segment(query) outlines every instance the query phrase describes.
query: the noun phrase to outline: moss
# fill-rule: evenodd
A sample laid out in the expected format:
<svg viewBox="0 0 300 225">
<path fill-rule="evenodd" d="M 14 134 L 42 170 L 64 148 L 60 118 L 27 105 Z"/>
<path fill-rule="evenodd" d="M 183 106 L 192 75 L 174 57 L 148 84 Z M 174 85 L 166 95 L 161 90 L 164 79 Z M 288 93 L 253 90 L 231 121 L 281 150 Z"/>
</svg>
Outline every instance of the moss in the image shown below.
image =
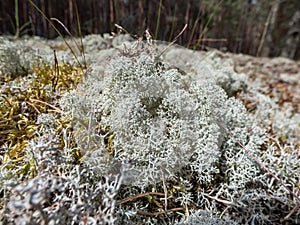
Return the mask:
<svg viewBox="0 0 300 225">
<path fill-rule="evenodd" d="M 66 127 L 71 125 L 71 117 L 63 115 L 58 107 L 55 106 L 55 101 L 65 92 L 76 87 L 82 78 L 83 72 L 80 67 L 65 63 L 58 65 L 53 65 L 37 63 L 32 66 L 31 70 L 34 72 L 31 76 L 14 78 L 10 77 L 0 90 L 1 95 L 0 110 L 0 146 L 7 150 L 2 153 L 2 160 L 1 165 L 7 163 L 13 168 L 18 165 L 21 165 L 25 153 L 24 151 L 30 140 L 35 138 L 39 133 L 43 124 L 37 124 L 37 118 L 42 114 L 51 114 L 55 120 L 55 124 L 54 131 L 61 135 L 61 130 Z M 22 174 L 30 172 L 34 175 L 32 163 L 29 165 L 28 163 L 24 165 L 20 171 L 21 174 L 15 174 L 18 176 Z M 59 144 L 63 147 L 62 136 Z"/>
</svg>

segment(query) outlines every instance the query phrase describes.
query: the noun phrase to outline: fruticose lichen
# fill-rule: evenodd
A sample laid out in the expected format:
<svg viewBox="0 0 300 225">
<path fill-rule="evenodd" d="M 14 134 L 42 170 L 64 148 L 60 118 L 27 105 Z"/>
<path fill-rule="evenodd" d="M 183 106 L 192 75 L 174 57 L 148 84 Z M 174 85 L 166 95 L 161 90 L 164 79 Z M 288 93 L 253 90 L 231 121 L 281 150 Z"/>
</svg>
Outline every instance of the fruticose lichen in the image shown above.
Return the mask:
<svg viewBox="0 0 300 225">
<path fill-rule="evenodd" d="M 2 87 L 1 113 L 5 123 L 0 125 L 3 133 L 23 129 L 24 136 L 15 135 L 16 139 L 10 140 L 10 136 L 1 135 L 1 196 L 0 217 L 4 224 L 218 224 L 260 224 L 279 223 L 281 218 L 287 215 L 296 201 L 270 176 L 263 171 L 259 166 L 229 134 L 227 130 L 252 154 L 279 176 L 284 173 L 284 182 L 294 184 L 293 191 L 297 190 L 298 180 L 296 175 L 299 151 L 283 148 L 279 155 L 274 145 L 269 145 L 264 130 L 252 120 L 242 102 L 235 98 L 235 94 L 247 87 L 242 79 L 230 69 L 228 64 L 220 65 L 221 59 L 207 58 L 209 71 L 192 66 L 193 72 L 178 69 L 157 56 L 161 55 L 153 45 L 139 41 L 119 49 L 120 53 L 107 63 L 102 62 L 99 70 L 90 68 L 82 79 L 82 70 L 66 63 L 50 65 L 37 64 L 29 70 L 34 71 L 19 82 L 15 77 Z M 299 222 L 299 210 L 286 220 L 290 224 Z M 275 166 L 279 160 L 282 167 L 277 174 Z M 91 59 L 92 65 L 97 65 L 97 60 Z M 28 136 L 26 128 L 33 130 Z M 12 146 L 17 146 L 14 152 Z"/>
</svg>

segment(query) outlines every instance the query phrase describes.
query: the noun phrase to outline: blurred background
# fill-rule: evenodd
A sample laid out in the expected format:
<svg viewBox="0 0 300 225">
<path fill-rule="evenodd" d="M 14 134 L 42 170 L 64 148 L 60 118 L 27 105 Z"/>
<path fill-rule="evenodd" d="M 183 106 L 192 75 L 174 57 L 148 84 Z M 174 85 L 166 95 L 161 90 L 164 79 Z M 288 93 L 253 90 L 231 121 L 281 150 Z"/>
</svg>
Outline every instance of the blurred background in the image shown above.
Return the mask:
<svg viewBox="0 0 300 225">
<path fill-rule="evenodd" d="M 282 56 L 294 59 L 300 59 L 300 0 L 294 0 L 165 0 L 34 0 L 0 0 L 0 35 L 12 34 L 16 37 L 26 35 L 37 35 L 52 39 L 58 36 L 45 17 L 58 19 L 75 36 L 79 36 L 77 17 L 77 10 L 80 21 L 82 35 L 110 33 L 119 31 L 114 24 L 122 26 L 126 31 L 134 36 L 143 36 L 146 28 L 148 28 L 153 38 L 158 40 L 171 41 L 183 29 L 184 25 L 188 25 L 185 31 L 179 38 L 176 43 L 192 49 L 201 49 L 216 48 L 222 51 L 228 51 L 236 53 L 243 53 L 258 56 L 266 56 L 271 57 Z M 51 20 L 54 24 L 63 34 L 68 35 L 63 27 L 56 21 Z M 43 13 L 38 11 L 33 5 L 34 3 Z"/>
</svg>

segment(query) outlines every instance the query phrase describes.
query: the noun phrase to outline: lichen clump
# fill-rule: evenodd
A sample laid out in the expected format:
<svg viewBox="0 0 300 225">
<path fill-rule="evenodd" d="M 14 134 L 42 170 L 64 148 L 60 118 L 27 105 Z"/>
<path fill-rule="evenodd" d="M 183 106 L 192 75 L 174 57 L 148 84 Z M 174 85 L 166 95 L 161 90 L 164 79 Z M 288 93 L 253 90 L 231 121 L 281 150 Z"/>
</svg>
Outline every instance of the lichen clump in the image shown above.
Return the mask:
<svg viewBox="0 0 300 225">
<path fill-rule="evenodd" d="M 285 193 L 280 185 L 271 177 L 262 171 L 256 162 L 239 145 L 228 133 L 237 138 L 250 154 L 266 164 L 275 164 L 278 160 L 285 165 L 280 172 L 290 172 L 284 181 L 297 183 L 297 175 L 291 173 L 297 170 L 297 152 L 288 153 L 283 150 L 279 157 L 274 148 L 267 145 L 265 132 L 251 120 L 244 105 L 233 96 L 246 88 L 238 76 L 233 76 L 229 70 L 211 66 L 213 76 L 206 76 L 207 71 L 194 69 L 195 74 L 180 70 L 158 57 L 160 54 L 152 44 L 137 41 L 128 48 L 119 49 L 120 54 L 110 60 L 103 68 L 103 73 L 91 68 L 82 80 L 82 70 L 69 64 L 53 65 L 39 63 L 30 69 L 32 73 L 21 79 L 15 78 L 3 86 L 1 95 L 3 102 L 1 106 L 3 121 L 0 132 L 11 134 L 1 136 L 2 145 L 0 187 L 2 202 L 0 206 L 0 219 L 7 224 L 180 224 L 267 224 L 275 221 L 279 223 L 281 218 L 289 212 L 290 206 L 296 201 L 290 195 Z M 297 224 L 299 213 L 295 212 L 288 220 Z"/>
<path fill-rule="evenodd" d="M 248 147 L 250 152 L 256 153 L 263 142 L 264 132 L 253 125 L 247 117 L 245 108 L 237 99 L 229 98 L 224 90 L 214 82 L 197 80 L 190 76 L 181 73 L 156 57 L 155 50 L 148 46 L 131 48 L 111 61 L 102 78 L 92 74 L 75 90 L 65 94 L 60 101 L 61 110 L 73 115 L 74 123 L 74 135 L 85 159 L 84 162 L 89 165 L 98 165 L 97 173 L 104 173 L 112 168 L 110 162 L 116 166 L 126 163 L 129 167 L 128 175 L 123 182 L 129 187 L 136 187 L 142 192 L 153 190 L 161 190 L 163 182 L 167 182 L 167 194 L 177 199 L 168 201 L 174 207 L 196 203 L 202 207 L 210 207 L 210 196 L 216 194 L 225 196 L 232 201 L 241 195 L 244 188 L 260 170 L 256 165 L 225 132 L 220 125 L 221 123 L 241 138 L 241 142 Z M 161 204 L 153 204 L 160 208 Z M 249 128 L 254 132 L 249 134 Z M 210 195 L 205 194 L 210 191 Z"/>
</svg>

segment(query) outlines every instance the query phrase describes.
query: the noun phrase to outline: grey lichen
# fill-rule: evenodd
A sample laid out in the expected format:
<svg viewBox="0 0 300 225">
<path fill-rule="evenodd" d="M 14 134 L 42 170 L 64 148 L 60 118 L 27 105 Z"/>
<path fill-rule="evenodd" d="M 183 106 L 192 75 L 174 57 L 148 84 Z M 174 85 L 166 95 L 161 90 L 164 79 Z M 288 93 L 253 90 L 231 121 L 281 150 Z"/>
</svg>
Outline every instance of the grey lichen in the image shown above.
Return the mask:
<svg viewBox="0 0 300 225">
<path fill-rule="evenodd" d="M 225 70 L 221 65 L 221 59 L 215 59 L 215 55 L 207 55 L 203 62 L 208 63 L 208 70 L 192 65 L 193 72 L 187 70 L 183 72 L 156 56 L 161 54 L 150 44 L 138 42 L 119 50 L 120 54 L 106 63 L 101 62 L 99 68 L 88 70 L 84 79 L 76 88 L 65 93 L 55 102 L 61 110 L 61 116 L 72 117 L 72 124 L 59 129 L 60 137 L 55 133 L 57 124 L 53 123 L 53 117 L 49 114 L 40 114 L 37 120 L 39 128 L 37 137 L 29 142 L 24 155 L 24 163 L 12 171 L 10 166 L 12 162 L 6 162 L 1 165 L 0 190 L 4 197 L 0 210 L 0 218 L 6 224 L 180 224 L 267 224 L 275 221 L 278 224 L 283 215 L 287 215 L 295 202 L 273 178 L 263 172 L 254 160 L 228 135 L 227 130 L 252 154 L 286 182 L 294 184 L 292 189 L 295 193 L 299 182 L 298 171 L 299 148 L 286 146 L 278 149 L 273 145 L 268 145 L 265 132 L 260 126 L 264 122 L 249 116 L 243 104 L 231 95 L 245 87 L 242 79 L 227 63 Z M 299 209 L 287 222 L 295 223 L 299 222 Z M 27 170 L 24 176 L 12 179 L 12 174 Z M 94 59 L 93 66 L 98 62 Z M 267 113 L 263 118 L 269 118 Z"/>
<path fill-rule="evenodd" d="M 7 38 L 3 37 L 0 37 L 0 78 L 3 79 L 8 76 L 13 78 L 17 76 L 23 75 L 27 75 L 28 74 L 30 69 L 30 65 L 35 62 L 38 58 L 35 54 L 33 50 L 29 48 L 22 48 L 19 43 L 16 43 L 11 41 Z"/>
</svg>

